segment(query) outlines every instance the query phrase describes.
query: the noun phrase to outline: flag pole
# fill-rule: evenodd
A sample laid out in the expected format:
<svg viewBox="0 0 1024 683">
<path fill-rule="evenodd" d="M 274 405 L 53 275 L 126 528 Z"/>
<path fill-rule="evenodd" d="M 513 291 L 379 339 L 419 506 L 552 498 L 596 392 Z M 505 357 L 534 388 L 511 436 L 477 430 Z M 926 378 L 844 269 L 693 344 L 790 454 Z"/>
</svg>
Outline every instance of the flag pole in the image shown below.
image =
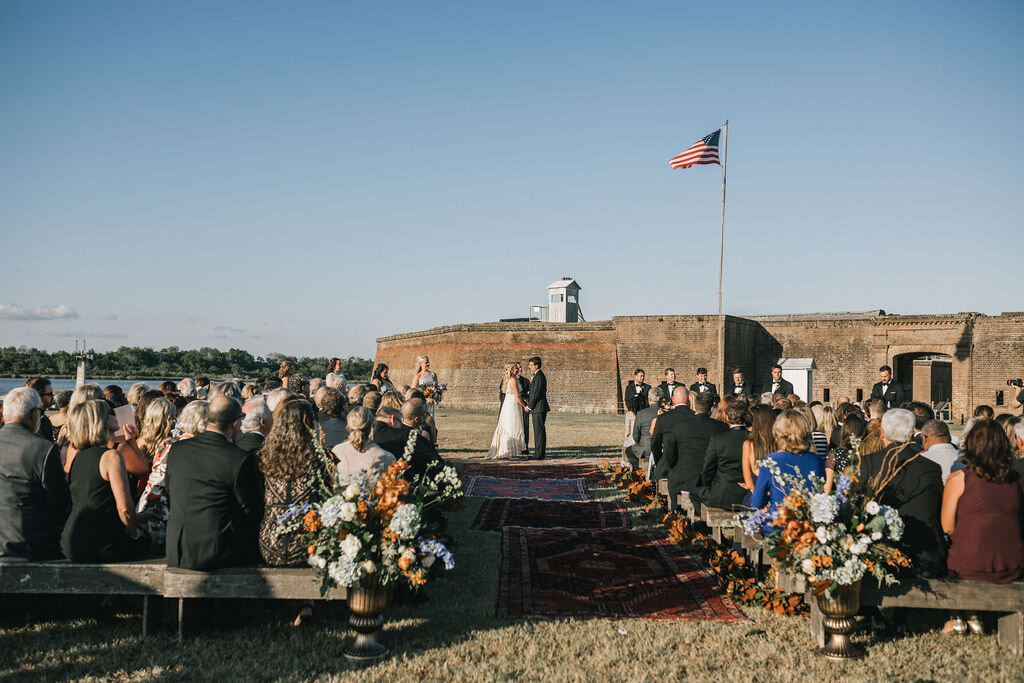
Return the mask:
<svg viewBox="0 0 1024 683">
<path fill-rule="evenodd" d="M 722 126 L 723 136 L 723 165 L 722 188 L 722 209 L 719 280 L 718 293 L 718 358 L 720 395 L 724 396 L 726 392 L 724 358 L 724 322 L 722 288 L 724 257 L 724 232 L 726 189 L 727 149 L 728 118 Z"/>
</svg>

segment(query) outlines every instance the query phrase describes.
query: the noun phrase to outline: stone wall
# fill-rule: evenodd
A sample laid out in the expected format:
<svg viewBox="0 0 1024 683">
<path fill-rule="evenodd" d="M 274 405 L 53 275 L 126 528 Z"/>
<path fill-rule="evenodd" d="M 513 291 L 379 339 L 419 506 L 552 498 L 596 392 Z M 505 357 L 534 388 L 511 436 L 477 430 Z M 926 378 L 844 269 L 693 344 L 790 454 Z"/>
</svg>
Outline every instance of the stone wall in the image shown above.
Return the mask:
<svg viewBox="0 0 1024 683">
<path fill-rule="evenodd" d="M 595 323 L 492 323 L 452 326 L 378 339 L 377 361 L 389 364 L 394 383 L 410 382 L 416 355 L 428 354 L 441 381 L 450 383 L 445 402 L 458 407 L 497 409 L 497 393 L 504 361 L 542 356 L 549 386 L 549 399 L 555 411 L 621 413 L 623 389 L 637 367 L 644 369 L 652 386 L 662 382 L 665 367 L 675 367 L 679 382 L 693 383 L 697 366 L 707 367 L 712 381 L 718 382 L 718 318 L 713 315 L 686 316 L 625 316 Z M 916 358 L 941 354 L 949 357 L 952 389 L 952 415 L 955 422 L 968 418 L 977 404 L 989 404 L 999 412 L 1008 412 L 1017 392 L 1005 384 L 1006 379 L 1024 376 L 1024 313 L 903 316 L 876 311 L 861 313 L 741 317 L 725 317 L 725 367 L 739 366 L 757 390 L 769 380 L 771 367 L 780 357 L 806 357 L 815 359 L 814 395 L 806 400 L 823 400 L 827 388 L 831 404 L 846 395 L 854 400 L 868 397 L 883 363 L 912 374 Z M 930 394 L 930 382 L 897 376 L 910 392 Z M 1004 391 L 1004 406 L 996 406 L 996 391 Z M 914 396 L 927 402 L 931 395 Z"/>
</svg>

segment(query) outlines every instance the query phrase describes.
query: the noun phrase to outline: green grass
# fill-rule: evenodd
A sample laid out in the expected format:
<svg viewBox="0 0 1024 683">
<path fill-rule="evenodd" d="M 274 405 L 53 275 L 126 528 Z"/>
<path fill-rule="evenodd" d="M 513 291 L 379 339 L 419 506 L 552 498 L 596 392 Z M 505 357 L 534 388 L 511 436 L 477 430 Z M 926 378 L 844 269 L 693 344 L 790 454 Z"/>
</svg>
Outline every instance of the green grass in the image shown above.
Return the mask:
<svg viewBox="0 0 1024 683">
<path fill-rule="evenodd" d="M 48 598 L 37 603 L 37 622 L 0 629 L 0 679 L 15 681 L 62 680 L 422 680 L 633 680 L 698 679 L 743 681 L 858 679 L 872 680 L 967 679 L 992 681 L 1024 679 L 1024 663 L 999 648 L 994 635 L 953 638 L 936 632 L 944 615 L 916 611 L 910 636 L 886 642 L 858 638 L 868 649 L 868 659 L 854 663 L 830 663 L 814 655 L 806 618 L 776 616 L 758 608 L 743 610 L 752 621 L 740 624 L 600 619 L 573 620 L 501 619 L 493 617 L 498 580 L 499 533 L 467 531 L 482 501 L 469 498 L 463 508 L 449 515 L 455 538 L 456 568 L 442 580 L 427 586 L 423 603 L 389 605 L 381 640 L 391 648 L 391 657 L 371 668 L 359 669 L 346 662 L 341 653 L 351 637 L 343 604 L 319 603 L 314 626 L 296 630 L 286 623 L 294 613 L 291 606 L 248 602 L 239 606 L 248 626 L 225 631 L 207 630 L 179 646 L 171 629 L 142 640 L 138 613 L 125 609 L 109 627 L 90 619 L 89 599 Z M 548 427 L 551 450 L 581 446 L 585 452 L 615 457 L 623 428 L 621 417 L 551 414 Z M 481 456 L 489 441 L 497 415 L 481 412 L 437 411 L 444 456 L 456 461 Z M 610 499 L 619 495 L 612 487 L 591 487 L 595 498 Z M 651 525 L 633 514 L 636 526 Z"/>
</svg>

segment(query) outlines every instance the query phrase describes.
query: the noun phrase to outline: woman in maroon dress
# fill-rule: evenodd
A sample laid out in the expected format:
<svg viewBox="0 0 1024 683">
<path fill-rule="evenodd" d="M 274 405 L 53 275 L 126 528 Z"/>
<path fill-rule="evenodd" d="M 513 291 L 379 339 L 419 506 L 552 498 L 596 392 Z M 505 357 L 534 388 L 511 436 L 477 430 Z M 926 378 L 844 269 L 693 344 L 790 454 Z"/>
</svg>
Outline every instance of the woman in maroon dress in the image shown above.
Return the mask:
<svg viewBox="0 0 1024 683">
<path fill-rule="evenodd" d="M 943 530 L 950 535 L 952 544 L 948 554 L 947 565 L 951 575 L 964 579 L 1001 583 L 1008 583 L 1024 577 L 1024 539 L 1021 521 L 1024 499 L 1020 477 L 1014 470 L 1014 458 L 1004 430 L 993 420 L 979 420 L 967 436 L 962 461 L 965 468 L 951 474 L 945 486 L 941 512 Z M 982 632 L 981 622 L 973 614 L 965 624 L 959 615 L 946 623 L 943 631 L 949 633 Z"/>
</svg>

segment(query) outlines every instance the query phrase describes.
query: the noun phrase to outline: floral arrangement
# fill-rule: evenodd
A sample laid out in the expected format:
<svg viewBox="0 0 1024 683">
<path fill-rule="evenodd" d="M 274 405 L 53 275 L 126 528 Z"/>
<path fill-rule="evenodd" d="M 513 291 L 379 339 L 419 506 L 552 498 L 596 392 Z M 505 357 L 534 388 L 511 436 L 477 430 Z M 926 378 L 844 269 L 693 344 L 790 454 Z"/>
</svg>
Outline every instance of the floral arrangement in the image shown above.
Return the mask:
<svg viewBox="0 0 1024 683">
<path fill-rule="evenodd" d="M 448 383 L 439 384 L 431 383 L 420 384 L 419 389 L 423 392 L 426 399 L 436 404 L 441 402 L 445 391 L 447 390 Z"/>
<path fill-rule="evenodd" d="M 859 493 L 850 493 L 855 478 L 846 474 L 840 476 L 832 493 L 824 493 L 824 479 L 812 476 L 810 482 L 799 474 L 783 474 L 770 458 L 763 463 L 775 477 L 775 482 L 790 492 L 775 511 L 768 507 L 741 516 L 746 534 L 763 538 L 761 545 L 780 567 L 805 576 L 818 594 L 831 593 L 839 586 L 852 585 L 869 573 L 881 584 L 899 583 L 894 574 L 896 569 L 910 567 L 910 560 L 893 545 L 903 536 L 904 524 L 897 511 Z"/>
<path fill-rule="evenodd" d="M 333 482 L 323 485 L 322 503 L 291 507 L 278 518 L 277 534 L 301 534 L 307 546 L 308 562 L 321 575 L 321 592 L 325 593 L 332 586 L 353 587 L 366 576 L 375 575 L 381 584 L 404 583 L 416 590 L 425 584 L 433 571 L 443 566 L 446 571 L 455 568 L 453 555 L 439 537 L 443 519 L 440 515 L 426 513 L 432 508 L 462 497 L 463 487 L 454 468 L 435 462 L 421 475 L 412 476 L 409 460 L 416 434 L 413 429 L 406 452 L 378 478 L 364 471 L 354 476 L 338 479 L 333 461 L 321 448 L 316 449 L 328 470 L 334 473 Z"/>
<path fill-rule="evenodd" d="M 714 540 L 710 535 L 698 531 L 687 517 L 678 512 L 666 513 L 666 498 L 658 493 L 656 482 L 647 479 L 642 471 L 634 471 L 628 466 L 612 465 L 606 461 L 600 465 L 610 482 L 625 490 L 624 500 L 644 505 L 640 514 L 647 518 L 660 520 L 671 538 L 691 553 L 700 557 L 728 595 L 739 603 L 762 607 L 777 614 L 806 615 L 809 609 L 802 595 L 789 594 L 774 587 L 774 567 L 770 568 L 767 577 L 759 579 L 743 554 Z"/>
</svg>

